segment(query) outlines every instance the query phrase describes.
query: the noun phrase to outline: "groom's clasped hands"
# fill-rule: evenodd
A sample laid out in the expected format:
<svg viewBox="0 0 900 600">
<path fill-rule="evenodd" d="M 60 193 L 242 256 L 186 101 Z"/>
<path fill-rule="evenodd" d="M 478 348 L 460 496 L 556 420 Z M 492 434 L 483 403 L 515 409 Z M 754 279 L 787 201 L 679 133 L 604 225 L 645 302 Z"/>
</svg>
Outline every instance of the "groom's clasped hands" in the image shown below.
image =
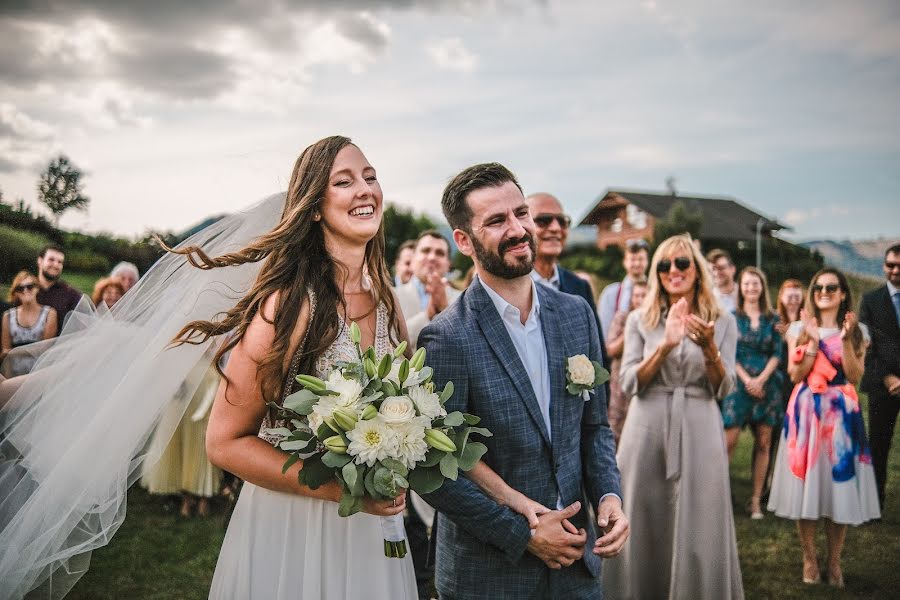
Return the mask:
<svg viewBox="0 0 900 600">
<path fill-rule="evenodd" d="M 533 535 L 528 547 L 529 551 L 540 559 L 550 568 L 557 569 L 569 566 L 582 557 L 587 539 L 586 530 L 577 528 L 568 520 L 581 510 L 581 503 L 577 501 L 562 509 L 549 511 L 536 515 L 536 525 L 531 518 Z M 604 498 L 598 508 L 598 524 L 602 534 L 597 540 L 592 551 L 599 556 L 609 558 L 618 555 L 628 536 L 628 523 L 617 497 Z"/>
</svg>

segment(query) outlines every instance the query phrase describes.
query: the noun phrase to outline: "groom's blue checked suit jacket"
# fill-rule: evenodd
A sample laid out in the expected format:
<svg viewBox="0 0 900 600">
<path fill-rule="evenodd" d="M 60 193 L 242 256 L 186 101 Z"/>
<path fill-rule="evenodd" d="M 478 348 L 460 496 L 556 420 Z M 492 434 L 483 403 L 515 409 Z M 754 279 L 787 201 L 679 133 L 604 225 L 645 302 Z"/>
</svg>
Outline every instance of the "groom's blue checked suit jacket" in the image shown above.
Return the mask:
<svg viewBox="0 0 900 600">
<path fill-rule="evenodd" d="M 483 440 L 489 450 L 483 459 L 512 487 L 548 507 L 556 508 L 558 495 L 564 507 L 579 499 L 584 507 L 572 523 L 589 531 L 584 558 L 552 577 L 577 580 L 590 587 L 598 587 L 599 559 L 591 552 L 596 533 L 587 515 L 585 501 L 595 507 L 605 493 L 621 494 L 613 436 L 607 421 L 606 398 L 602 385 L 587 401 L 566 391 L 566 358 L 582 353 L 597 361 L 601 357 L 595 316 L 582 298 L 535 285 L 540 301 L 540 319 L 547 351 L 551 390 L 550 415 L 552 432 L 548 432 L 527 374 L 501 318 L 478 277 L 461 297 L 422 331 L 418 345 L 425 348 L 438 390 L 452 379 L 455 391 L 445 408 L 479 415 L 494 436 Z M 524 517 L 493 501 L 472 481 L 461 475 L 456 482 L 448 480 L 425 499 L 439 511 L 436 582 L 440 595 L 455 598 L 528 598 L 547 585 L 550 569 L 526 549 L 532 534 Z"/>
</svg>

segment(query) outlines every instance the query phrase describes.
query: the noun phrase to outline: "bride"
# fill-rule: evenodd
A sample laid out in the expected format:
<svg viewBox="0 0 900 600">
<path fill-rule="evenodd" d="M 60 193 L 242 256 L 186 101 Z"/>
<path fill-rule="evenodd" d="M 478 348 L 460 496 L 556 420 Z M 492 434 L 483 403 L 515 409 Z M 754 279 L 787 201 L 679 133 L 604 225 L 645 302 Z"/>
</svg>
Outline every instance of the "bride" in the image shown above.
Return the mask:
<svg viewBox="0 0 900 600">
<path fill-rule="evenodd" d="M 379 353 L 387 353 L 398 339 L 406 337 L 402 320 L 398 318 L 383 257 L 382 193 L 374 170 L 360 150 L 346 138 L 332 136 L 306 149 L 295 163 L 281 222 L 274 230 L 240 252 L 209 260 L 198 248 L 184 248 L 178 252 L 198 256 L 203 267 L 218 267 L 268 256 L 252 290 L 218 322 L 192 322 L 178 336 L 182 343 L 232 330 L 235 335 L 218 353 L 231 352 L 212 411 L 206 437 L 210 460 L 245 481 L 221 551 L 210 593 L 210 598 L 417 598 L 411 559 L 385 558 L 379 516 L 402 514 L 406 501 L 364 501 L 363 513 L 342 519 L 336 512 L 342 489 L 335 480 L 314 490 L 298 484 L 299 462 L 282 475 L 285 454 L 260 436 L 270 426 L 265 401 L 284 399 L 298 371 L 325 377 L 335 361 L 353 358 L 348 323 L 356 320 L 362 331 L 362 348 L 374 345 Z"/>
<path fill-rule="evenodd" d="M 246 480 L 225 538 L 210 592 L 210 598 L 417 598 L 411 558 L 384 558 L 380 518 L 404 512 L 405 495 L 393 501 L 366 501 L 362 512 L 347 518 L 337 516 L 338 485 L 335 481 L 313 490 L 298 484 L 299 462 L 283 475 L 284 454 L 264 434 L 272 426 L 265 403 L 285 398 L 297 373 L 321 374 L 352 351 L 347 324 L 356 320 L 362 331 L 362 343 L 385 353 L 406 336 L 405 325 L 398 314 L 384 264 L 383 197 L 374 169 L 349 138 L 333 136 L 310 145 L 296 161 L 287 194 L 273 196 L 246 212 L 221 220 L 164 257 L 111 311 L 71 317 L 58 341 L 40 357 L 33 370 L 0 412 L 0 549 L 0 598 L 63 597 L 88 568 L 90 551 L 107 543 L 124 519 L 127 489 L 156 458 L 149 440 L 167 421 L 160 418 L 178 396 L 190 398 L 201 382 L 192 375 L 230 352 L 212 410 L 206 440 L 211 461 Z"/>
</svg>

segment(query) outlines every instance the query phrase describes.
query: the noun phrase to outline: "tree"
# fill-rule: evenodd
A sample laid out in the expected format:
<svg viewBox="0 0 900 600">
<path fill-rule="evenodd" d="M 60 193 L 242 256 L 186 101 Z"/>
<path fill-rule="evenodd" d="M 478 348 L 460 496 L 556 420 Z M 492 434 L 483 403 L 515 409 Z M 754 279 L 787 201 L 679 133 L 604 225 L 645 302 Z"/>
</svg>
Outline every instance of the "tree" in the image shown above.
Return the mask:
<svg viewBox="0 0 900 600">
<path fill-rule="evenodd" d="M 702 227 L 702 214 L 698 211 L 691 211 L 684 202 L 679 200 L 673 203 L 665 218 L 657 221 L 654 227 L 654 241 L 658 244 L 670 237 L 688 232 L 695 239 L 699 238 Z"/>
<path fill-rule="evenodd" d="M 399 246 L 404 242 L 411 239 L 415 240 L 422 231 L 435 228 L 436 224 L 426 215 L 417 215 L 411 211 L 400 209 L 392 204 L 387 204 L 383 214 L 385 238 L 385 261 L 390 269 L 394 264 Z"/>
<path fill-rule="evenodd" d="M 51 161 L 46 170 L 41 176 L 38 186 L 38 192 L 39 200 L 46 205 L 53 215 L 54 223 L 58 228 L 60 216 L 69 209 L 86 210 L 91 199 L 82 194 L 81 178 L 83 173 L 64 155 L 60 155 L 59 157 Z"/>
</svg>

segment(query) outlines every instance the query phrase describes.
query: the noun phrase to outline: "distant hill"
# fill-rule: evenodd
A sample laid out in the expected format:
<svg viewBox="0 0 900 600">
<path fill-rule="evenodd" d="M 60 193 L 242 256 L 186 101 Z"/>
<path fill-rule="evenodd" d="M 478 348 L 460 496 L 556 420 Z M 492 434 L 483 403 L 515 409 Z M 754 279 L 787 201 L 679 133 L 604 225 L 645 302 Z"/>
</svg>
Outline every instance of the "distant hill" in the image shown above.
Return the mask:
<svg viewBox="0 0 900 600">
<path fill-rule="evenodd" d="M 816 240 L 799 243 L 799 245 L 819 252 L 827 264 L 847 272 L 872 276 L 879 278 L 883 277 L 882 265 L 886 248 L 900 241 L 900 239 L 881 238 L 883 239 L 861 241 L 839 240 Z"/>
</svg>

